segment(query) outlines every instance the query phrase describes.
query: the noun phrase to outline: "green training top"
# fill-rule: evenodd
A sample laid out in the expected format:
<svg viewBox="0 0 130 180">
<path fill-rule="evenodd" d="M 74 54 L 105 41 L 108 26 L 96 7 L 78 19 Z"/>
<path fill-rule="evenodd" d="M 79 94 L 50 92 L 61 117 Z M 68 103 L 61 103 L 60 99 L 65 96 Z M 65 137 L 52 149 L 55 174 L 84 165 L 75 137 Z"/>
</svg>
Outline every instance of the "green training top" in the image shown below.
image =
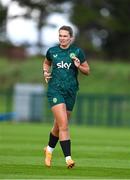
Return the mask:
<svg viewBox="0 0 130 180">
<path fill-rule="evenodd" d="M 79 58 L 81 65 L 86 59 L 84 52 L 79 48 L 73 45 L 70 45 L 69 48 L 65 49 L 60 48 L 59 44 L 58 46 L 53 47 L 49 48 L 46 54 L 47 61 L 48 60 L 52 62 L 52 77 L 49 81 L 48 86 L 48 91 L 53 91 L 51 90 L 56 89 L 63 92 L 65 91 L 69 91 L 76 92 L 78 89 L 78 82 L 77 77 L 78 73 L 78 69 L 74 64 L 72 57 L 75 56 Z"/>
</svg>

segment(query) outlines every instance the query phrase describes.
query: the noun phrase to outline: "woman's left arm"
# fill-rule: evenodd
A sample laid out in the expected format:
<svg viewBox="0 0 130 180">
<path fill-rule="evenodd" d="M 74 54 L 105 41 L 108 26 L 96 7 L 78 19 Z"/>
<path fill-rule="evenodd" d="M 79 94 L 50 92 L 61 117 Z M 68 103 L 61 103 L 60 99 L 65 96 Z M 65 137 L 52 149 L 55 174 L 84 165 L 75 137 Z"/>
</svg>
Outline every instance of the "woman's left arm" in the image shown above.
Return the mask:
<svg viewBox="0 0 130 180">
<path fill-rule="evenodd" d="M 76 57 L 71 58 L 73 59 L 75 65 L 81 72 L 82 73 L 86 75 L 89 75 L 90 71 L 89 65 L 88 65 L 87 61 L 85 61 L 81 64 L 79 59 Z"/>
<path fill-rule="evenodd" d="M 89 75 L 90 73 L 90 68 L 86 60 L 85 62 L 84 62 L 78 66 L 78 68 L 81 72 L 82 73 L 86 75 Z"/>
</svg>

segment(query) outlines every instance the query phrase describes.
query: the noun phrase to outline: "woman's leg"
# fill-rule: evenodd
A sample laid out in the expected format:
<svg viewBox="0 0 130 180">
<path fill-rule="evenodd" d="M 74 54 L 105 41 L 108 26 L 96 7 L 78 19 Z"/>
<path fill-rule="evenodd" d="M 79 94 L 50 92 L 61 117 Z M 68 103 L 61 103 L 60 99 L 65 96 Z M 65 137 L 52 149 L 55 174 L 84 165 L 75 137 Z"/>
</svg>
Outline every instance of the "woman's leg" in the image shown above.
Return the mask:
<svg viewBox="0 0 130 180">
<path fill-rule="evenodd" d="M 69 132 L 68 123 L 68 119 L 70 115 L 70 112 L 66 110 L 66 105 L 63 103 L 56 105 L 52 107 L 52 111 L 54 115 L 58 129 L 59 129 L 59 136 L 60 144 L 64 154 L 68 168 L 72 168 L 74 166 L 74 162 L 71 158 L 71 144 Z"/>
<path fill-rule="evenodd" d="M 52 107 L 52 111 L 55 119 L 56 120 L 56 124 L 59 130 L 59 139 L 60 141 L 70 139 L 68 125 L 68 118 L 67 116 L 66 105 L 63 103 L 56 105 Z"/>
<path fill-rule="evenodd" d="M 66 111 L 66 107 L 65 104 L 61 103 L 63 104 L 59 104 L 53 107 L 52 110 L 53 113 L 55 118 L 54 120 L 54 124 L 50 134 L 49 139 L 48 145 L 45 150 L 46 156 L 45 161 L 45 165 L 49 167 L 51 166 L 52 153 L 58 141 L 58 140 L 60 136 L 60 142 L 64 155 L 66 159 L 66 161 L 68 168 L 70 168 L 74 166 L 74 162 L 75 161 L 71 160 L 71 145 L 69 133 L 68 126 L 68 121 L 70 117 L 71 112 L 70 111 Z"/>
<path fill-rule="evenodd" d="M 56 119 L 54 119 L 54 122 L 51 132 L 54 136 L 59 137 L 59 129 L 58 125 L 56 121 Z M 69 121 L 70 117 L 71 112 L 69 111 L 67 111 L 67 118 Z"/>
<path fill-rule="evenodd" d="M 54 123 L 51 131 L 49 136 L 49 140 L 47 148 L 48 148 L 48 151 L 52 153 L 59 139 L 59 129 L 58 125 L 56 121 L 56 119 L 54 119 Z M 67 119 L 71 118 L 70 117 L 70 113 L 72 112 L 68 111 L 67 112 Z"/>
<path fill-rule="evenodd" d="M 54 119 L 54 123 L 52 128 L 51 131 L 51 132 L 54 136 L 59 137 L 59 129 L 58 125 L 56 121 L 56 119 Z"/>
<path fill-rule="evenodd" d="M 48 146 L 46 148 L 48 152 L 52 153 L 59 139 L 59 129 L 56 121 L 54 118 L 54 123 L 51 131 L 49 135 L 49 137 Z"/>
</svg>

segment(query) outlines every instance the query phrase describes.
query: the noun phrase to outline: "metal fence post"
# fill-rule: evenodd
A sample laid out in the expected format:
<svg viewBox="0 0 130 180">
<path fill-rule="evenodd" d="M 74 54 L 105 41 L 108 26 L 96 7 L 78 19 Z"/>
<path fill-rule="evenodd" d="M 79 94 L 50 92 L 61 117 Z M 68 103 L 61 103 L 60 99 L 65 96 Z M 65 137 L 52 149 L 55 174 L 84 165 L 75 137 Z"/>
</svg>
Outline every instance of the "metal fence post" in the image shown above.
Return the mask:
<svg viewBox="0 0 130 180">
<path fill-rule="evenodd" d="M 83 99 L 81 95 L 78 95 L 77 100 L 77 110 L 76 115 L 77 113 L 76 118 L 76 123 L 78 124 L 82 124 L 83 119 L 82 114 L 83 116 Z"/>
</svg>

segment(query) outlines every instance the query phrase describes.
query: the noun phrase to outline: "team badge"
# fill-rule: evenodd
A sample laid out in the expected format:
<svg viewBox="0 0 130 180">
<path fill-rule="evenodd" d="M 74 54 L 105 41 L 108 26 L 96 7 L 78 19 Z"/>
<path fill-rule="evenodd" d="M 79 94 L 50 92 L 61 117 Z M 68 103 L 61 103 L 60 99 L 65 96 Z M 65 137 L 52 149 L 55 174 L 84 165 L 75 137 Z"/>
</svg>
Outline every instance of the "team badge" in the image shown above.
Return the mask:
<svg viewBox="0 0 130 180">
<path fill-rule="evenodd" d="M 74 58 L 76 56 L 75 53 L 70 53 L 70 58 Z"/>
<path fill-rule="evenodd" d="M 57 98 L 53 98 L 53 103 L 56 103 L 57 102 Z"/>
</svg>

